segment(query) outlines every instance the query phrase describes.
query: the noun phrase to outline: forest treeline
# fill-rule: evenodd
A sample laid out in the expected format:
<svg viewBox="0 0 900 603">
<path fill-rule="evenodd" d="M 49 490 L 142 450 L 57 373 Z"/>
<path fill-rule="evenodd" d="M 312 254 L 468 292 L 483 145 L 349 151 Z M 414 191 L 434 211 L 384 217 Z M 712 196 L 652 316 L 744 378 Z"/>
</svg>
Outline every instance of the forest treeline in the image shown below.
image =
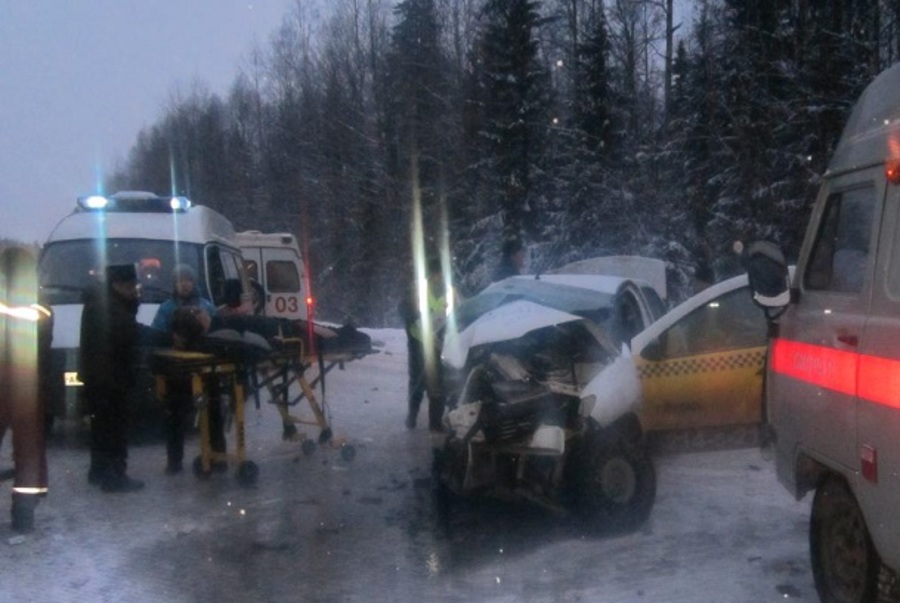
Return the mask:
<svg viewBox="0 0 900 603">
<path fill-rule="evenodd" d="M 832 0 L 824 3 L 789 0 L 700 0 L 683 7 L 677 22 L 671 0 L 335 0 L 319 11 L 299 0 L 265 45 L 252 50 L 226 95 L 211 94 L 201 85 L 175 91 L 156 122 L 140 132 L 125 162 L 110 179 L 109 188 L 177 192 L 225 213 L 239 229 L 294 232 L 304 243 L 321 318 L 375 327 L 398 325 L 396 307 L 412 275 L 414 225 L 421 223 L 425 253 L 449 249 L 459 289 L 469 295 L 487 284 L 505 238 L 521 237 L 528 247 L 531 273 L 595 255 L 630 254 L 666 260 L 672 300 L 685 296 L 694 272 L 710 270 L 720 279 L 737 271 L 731 248 L 734 240 L 771 239 L 795 256 L 818 183 L 855 98 L 876 73 L 900 57 L 900 0 Z"/>
</svg>

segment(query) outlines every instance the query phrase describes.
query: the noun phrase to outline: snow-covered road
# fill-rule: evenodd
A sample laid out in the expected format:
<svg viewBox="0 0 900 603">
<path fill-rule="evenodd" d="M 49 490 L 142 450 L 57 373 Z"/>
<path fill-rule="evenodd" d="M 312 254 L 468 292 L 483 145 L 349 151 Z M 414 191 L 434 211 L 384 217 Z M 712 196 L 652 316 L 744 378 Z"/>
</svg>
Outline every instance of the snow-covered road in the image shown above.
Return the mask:
<svg viewBox="0 0 900 603">
<path fill-rule="evenodd" d="M 370 331 L 381 352 L 329 373 L 327 397 L 336 438 L 348 438 L 358 449 L 354 460 L 344 461 L 336 448 L 324 447 L 305 457 L 296 443 L 282 441 L 279 417 L 271 405 L 248 409 L 248 454 L 260 467 L 260 479 L 253 489 L 239 486 L 231 473 L 199 482 L 189 471 L 174 477 L 163 476 L 164 446 L 157 443 L 132 447 L 131 472 L 147 481 L 147 489 L 136 494 L 104 494 L 86 484 L 87 451 L 77 438 L 57 439 L 50 448 L 51 493 L 37 510 L 37 531 L 19 539 L 8 529 L 8 502 L 0 506 L 1 601 L 181 602 L 282 601 L 465 601 L 743 603 L 817 600 L 809 567 L 806 536 L 809 499 L 797 503 L 777 484 L 772 465 L 755 449 L 658 456 L 658 497 L 649 522 L 638 533 L 606 538 L 591 537 L 570 522 L 529 507 L 493 503 L 465 504 L 440 517 L 432 500 L 429 435 L 422 430 L 405 430 L 406 350 L 402 331 Z M 0 451 L 0 465 L 9 465 L 9 442 Z"/>
</svg>

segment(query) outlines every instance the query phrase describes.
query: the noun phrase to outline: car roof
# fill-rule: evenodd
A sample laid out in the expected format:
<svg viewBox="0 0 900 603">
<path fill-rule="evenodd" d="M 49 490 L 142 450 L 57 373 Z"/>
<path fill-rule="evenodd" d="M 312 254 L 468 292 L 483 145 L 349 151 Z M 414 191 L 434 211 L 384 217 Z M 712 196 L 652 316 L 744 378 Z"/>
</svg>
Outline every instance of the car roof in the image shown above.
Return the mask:
<svg viewBox="0 0 900 603">
<path fill-rule="evenodd" d="M 531 301 L 558 310 L 582 316 L 589 314 L 597 321 L 596 312 L 610 309 L 618 292 L 633 281 L 625 278 L 593 275 L 542 275 L 538 276 L 514 276 L 494 283 L 476 295 L 465 300 L 456 311 L 458 328 L 462 329 L 480 316 L 497 307 L 518 300 Z"/>
</svg>

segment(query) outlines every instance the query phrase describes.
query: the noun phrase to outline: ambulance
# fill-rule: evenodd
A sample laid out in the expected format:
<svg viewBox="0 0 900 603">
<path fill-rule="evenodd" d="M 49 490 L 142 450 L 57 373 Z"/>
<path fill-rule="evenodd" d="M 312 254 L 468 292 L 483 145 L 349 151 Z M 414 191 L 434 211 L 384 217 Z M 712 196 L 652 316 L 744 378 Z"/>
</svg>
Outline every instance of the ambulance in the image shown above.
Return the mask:
<svg viewBox="0 0 900 603">
<path fill-rule="evenodd" d="M 296 320 L 313 320 L 313 311 L 314 301 L 310 291 L 308 275 L 296 237 L 289 233 L 263 233 L 257 230 L 237 232 L 236 240 L 242 252 L 246 271 L 250 282 L 254 313 L 261 315 Z"/>
<path fill-rule="evenodd" d="M 137 318 L 140 323 L 150 325 L 161 302 L 171 296 L 173 270 L 177 264 L 189 264 L 198 275 L 200 293 L 217 305 L 250 306 L 250 290 L 244 267 L 243 257 L 231 222 L 218 212 L 181 197 L 159 196 L 151 192 L 127 191 L 107 196 L 96 195 L 79 198 L 73 211 L 56 225 L 42 248 L 39 263 L 39 284 L 42 298 L 54 311 L 52 358 L 54 394 L 51 399 L 51 414 L 56 417 L 79 418 L 81 413 L 78 393 L 82 385 L 77 370 L 83 290 L 101 278 L 105 265 L 134 264 L 140 280 L 141 302 Z M 151 392 L 143 390 L 141 398 L 152 398 Z M 150 388 L 148 378 L 141 383 L 144 390 Z M 235 299 L 234 291 L 239 291 L 240 299 Z"/>
<path fill-rule="evenodd" d="M 822 602 L 856 603 L 900 599 L 897 573 L 900 568 L 900 64 L 896 64 L 877 77 L 864 92 L 854 108 L 826 172 L 807 229 L 792 282 L 788 278 L 783 255 L 772 243 L 756 242 L 742 250 L 754 296 L 771 319 L 765 402 L 778 479 L 799 499 L 814 492 L 809 529 L 810 553 L 815 584 Z"/>
</svg>

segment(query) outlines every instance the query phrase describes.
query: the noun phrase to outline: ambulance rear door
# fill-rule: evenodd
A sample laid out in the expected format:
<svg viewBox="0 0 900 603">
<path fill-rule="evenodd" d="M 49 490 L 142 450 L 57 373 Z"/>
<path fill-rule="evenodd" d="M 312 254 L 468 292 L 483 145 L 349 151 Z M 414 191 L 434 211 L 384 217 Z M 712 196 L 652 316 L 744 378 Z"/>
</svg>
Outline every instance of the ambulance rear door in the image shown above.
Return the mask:
<svg viewBox="0 0 900 603">
<path fill-rule="evenodd" d="M 243 251 L 249 274 L 261 285 L 264 302 L 263 311 L 266 316 L 293 319 L 306 319 L 307 312 L 304 288 L 305 278 L 302 260 L 295 247 L 287 245 L 281 246 L 261 245 L 257 247 L 244 247 Z"/>
<path fill-rule="evenodd" d="M 859 480 L 855 490 L 880 555 L 891 568 L 900 567 L 900 489 L 900 344 L 900 239 L 900 187 L 889 184 L 882 218 L 870 312 L 860 347 L 859 373 L 858 434 Z"/>
<path fill-rule="evenodd" d="M 781 321 L 779 336 L 772 342 L 768 396 L 770 421 L 776 429 L 779 478 L 788 483 L 795 480 L 794 470 L 800 457 L 807 456 L 837 469 L 851 481 L 859 466 L 856 439 L 856 366 L 870 295 L 874 258 L 874 215 L 880 210 L 883 186 L 880 169 L 872 168 L 829 178 L 823 186 L 809 226 L 796 276 L 798 300 L 789 306 Z M 794 484 L 799 493 L 815 484 Z"/>
</svg>

